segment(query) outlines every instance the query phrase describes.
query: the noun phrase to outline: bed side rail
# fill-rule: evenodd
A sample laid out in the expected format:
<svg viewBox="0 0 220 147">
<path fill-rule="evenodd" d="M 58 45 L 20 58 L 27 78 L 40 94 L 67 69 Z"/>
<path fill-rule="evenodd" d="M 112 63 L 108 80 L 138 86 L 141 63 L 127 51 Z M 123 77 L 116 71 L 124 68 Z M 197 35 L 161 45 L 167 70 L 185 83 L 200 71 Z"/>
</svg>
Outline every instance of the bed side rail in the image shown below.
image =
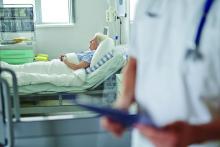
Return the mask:
<svg viewBox="0 0 220 147">
<path fill-rule="evenodd" d="M 4 72 L 6 72 L 10 74 L 11 74 L 12 78 L 13 90 L 13 97 L 14 113 L 16 121 L 19 121 L 20 119 L 20 101 L 18 95 L 17 79 L 15 72 L 10 69 L 6 68 L 0 68 L 0 75 Z"/>
<path fill-rule="evenodd" d="M 11 99 L 9 90 L 9 86 L 8 82 L 4 79 L 0 77 L 0 99 L 1 103 L 0 108 L 0 122 L 1 120 L 0 124 L 2 129 L 1 131 L 2 133 L 0 134 L 1 139 L 0 146 L 10 147 L 14 147 L 14 136 L 13 129 L 12 114 Z"/>
</svg>

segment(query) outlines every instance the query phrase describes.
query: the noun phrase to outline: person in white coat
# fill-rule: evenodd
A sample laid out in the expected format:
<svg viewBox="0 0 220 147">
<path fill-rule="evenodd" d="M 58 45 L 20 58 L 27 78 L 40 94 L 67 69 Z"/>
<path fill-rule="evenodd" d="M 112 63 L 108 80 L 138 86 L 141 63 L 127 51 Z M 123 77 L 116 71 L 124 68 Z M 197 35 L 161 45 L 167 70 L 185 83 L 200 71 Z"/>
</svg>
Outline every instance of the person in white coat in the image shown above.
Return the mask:
<svg viewBox="0 0 220 147">
<path fill-rule="evenodd" d="M 118 109 L 128 109 L 131 104 L 136 101 L 141 109 L 149 113 L 156 124 L 159 128 L 157 129 L 138 123 L 132 134 L 132 147 L 185 147 L 189 145 L 193 147 L 216 147 L 220 146 L 218 142 L 213 140 L 220 139 L 220 118 L 213 118 L 211 113 L 208 108 L 204 103 L 203 99 L 209 99 L 216 98 L 220 100 L 220 15 L 219 11 L 220 7 L 220 0 L 140 0 L 137 5 L 135 19 L 132 29 L 129 50 L 130 59 L 124 72 L 123 89 L 122 95 L 115 104 Z M 108 130 L 120 136 L 125 129 L 121 124 L 113 121 L 107 117 L 103 117 L 102 122 L 103 126 Z"/>
</svg>

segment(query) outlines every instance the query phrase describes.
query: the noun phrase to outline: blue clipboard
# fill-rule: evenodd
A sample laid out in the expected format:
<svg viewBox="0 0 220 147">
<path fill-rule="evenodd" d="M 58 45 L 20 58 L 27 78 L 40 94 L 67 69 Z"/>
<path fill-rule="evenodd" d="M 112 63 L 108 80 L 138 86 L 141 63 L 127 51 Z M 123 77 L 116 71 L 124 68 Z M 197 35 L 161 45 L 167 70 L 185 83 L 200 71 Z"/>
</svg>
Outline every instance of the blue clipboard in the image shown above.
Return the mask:
<svg viewBox="0 0 220 147">
<path fill-rule="evenodd" d="M 97 113 L 101 115 L 98 116 L 106 116 L 110 118 L 115 121 L 119 122 L 126 127 L 131 127 L 135 125 L 136 124 L 143 124 L 154 127 L 157 127 L 153 120 L 151 118 L 148 114 L 129 114 L 128 112 L 117 109 L 116 109 L 109 107 L 99 106 L 88 104 L 76 103 L 77 105 L 86 109 Z"/>
</svg>

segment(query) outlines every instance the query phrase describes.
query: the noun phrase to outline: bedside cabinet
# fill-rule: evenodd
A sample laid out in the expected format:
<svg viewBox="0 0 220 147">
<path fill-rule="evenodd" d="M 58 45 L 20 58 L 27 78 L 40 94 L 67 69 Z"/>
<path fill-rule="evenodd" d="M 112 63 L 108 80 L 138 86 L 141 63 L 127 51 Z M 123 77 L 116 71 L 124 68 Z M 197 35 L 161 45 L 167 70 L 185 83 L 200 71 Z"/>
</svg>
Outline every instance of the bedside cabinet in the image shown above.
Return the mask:
<svg viewBox="0 0 220 147">
<path fill-rule="evenodd" d="M 10 64 L 21 64 L 26 63 L 33 62 L 34 56 L 34 54 L 32 46 L 26 45 L 0 45 L 0 61 L 2 61 L 6 62 Z"/>
</svg>

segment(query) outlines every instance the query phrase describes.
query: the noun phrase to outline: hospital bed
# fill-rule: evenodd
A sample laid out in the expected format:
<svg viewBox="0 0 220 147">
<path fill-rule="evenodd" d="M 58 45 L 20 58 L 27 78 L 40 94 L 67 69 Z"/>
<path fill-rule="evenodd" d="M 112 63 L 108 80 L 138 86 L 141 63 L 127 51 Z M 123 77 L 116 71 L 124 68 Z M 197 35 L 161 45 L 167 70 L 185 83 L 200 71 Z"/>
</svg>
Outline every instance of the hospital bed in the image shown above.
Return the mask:
<svg viewBox="0 0 220 147">
<path fill-rule="evenodd" d="M 0 146 L 15 147 L 52 147 L 64 147 L 81 146 L 85 147 L 89 146 L 98 147 L 106 146 L 104 147 L 126 146 L 130 146 L 130 132 L 126 132 L 122 139 L 117 139 L 100 127 L 100 123 L 99 118 L 93 115 L 88 114 L 83 116 L 75 117 L 75 115 L 65 115 L 54 117 L 22 117 L 19 121 L 13 120 L 11 101 L 8 82 L 0 76 L 0 87 L 2 88 L 0 92 L 0 131 L 1 129 L 0 138 Z M 11 71 L 7 69 L 1 69 L 0 67 L 0 71 L 12 73 L 13 77 L 13 95 L 17 96 L 17 87 L 16 83 L 17 79 Z"/>
<path fill-rule="evenodd" d="M 80 86 L 58 86 L 49 83 L 35 84 L 20 86 L 18 88 L 19 102 L 19 108 L 15 107 L 14 113 L 19 120 L 21 114 L 25 115 L 34 114 L 45 114 L 56 113 L 69 112 L 73 112 L 78 113 L 76 112 L 82 111 L 78 106 L 74 106 L 68 103 L 65 103 L 69 101 L 65 99 L 65 95 L 100 95 L 108 94 L 116 93 L 117 90 L 114 88 L 107 89 L 103 86 L 106 81 L 116 82 L 110 77 L 115 76 L 115 73 L 119 72 L 126 63 L 126 59 L 123 52 L 119 50 L 115 50 L 111 52 L 113 56 L 102 65 L 90 73 L 87 73 L 85 82 Z M 44 101 L 46 100 L 50 101 L 54 100 L 57 102 L 56 104 L 39 106 L 35 104 L 39 104 L 39 101 Z M 22 105 L 22 102 L 32 102 L 34 103 L 29 103 L 23 107 L 20 107 L 20 102 Z"/>
<path fill-rule="evenodd" d="M 86 75 L 86 79 L 83 85 L 77 86 L 55 86 L 57 85 L 47 83 L 30 85 L 20 86 L 19 89 L 19 93 L 20 95 L 24 95 L 38 93 L 44 94 L 43 93 L 47 94 L 51 93 L 68 92 L 84 92 L 89 90 L 87 89 L 95 89 L 96 87 L 102 83 L 109 77 L 123 67 L 126 61 L 126 57 L 119 51 L 114 51 L 113 55 L 114 56 L 105 63 L 94 71 Z"/>
</svg>

